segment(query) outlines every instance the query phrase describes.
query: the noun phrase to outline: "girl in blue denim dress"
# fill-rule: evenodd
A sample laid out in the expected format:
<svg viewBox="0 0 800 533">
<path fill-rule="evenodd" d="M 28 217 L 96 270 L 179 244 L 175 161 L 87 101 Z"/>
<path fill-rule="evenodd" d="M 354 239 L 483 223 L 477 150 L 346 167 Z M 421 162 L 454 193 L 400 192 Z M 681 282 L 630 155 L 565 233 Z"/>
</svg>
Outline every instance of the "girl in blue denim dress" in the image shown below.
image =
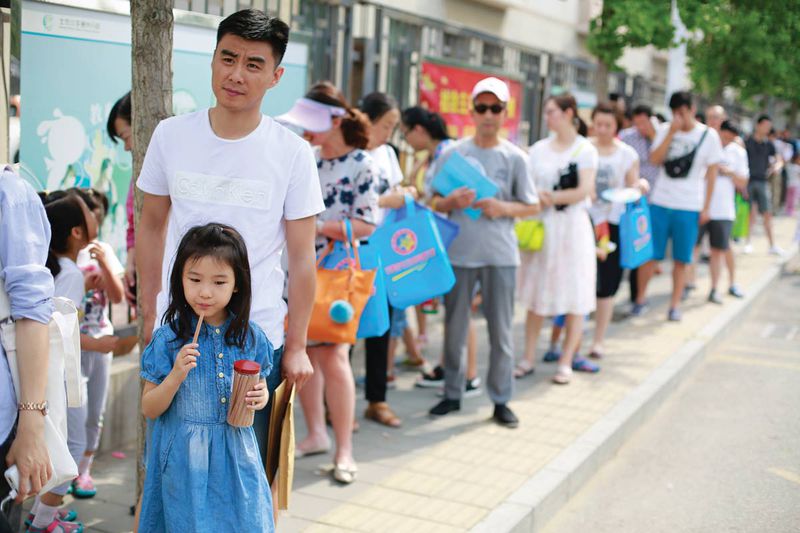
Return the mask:
<svg viewBox="0 0 800 533">
<path fill-rule="evenodd" d="M 232 389 L 234 361 L 243 359 L 255 361 L 261 365 L 260 381 L 246 399 L 248 410 L 261 410 L 268 404 L 266 378 L 272 367 L 273 349 L 264 332 L 250 320 L 251 282 L 246 248 L 239 232 L 219 223 L 191 228 L 180 242 L 170 279 L 170 306 L 143 355 L 141 375 L 146 381 L 142 396 L 142 412 L 149 420 L 149 439 L 147 445 L 147 469 L 139 528 L 143 532 L 273 532 L 274 528 L 271 494 L 252 427 L 233 427 L 226 422 Z M 204 317 L 196 345 L 191 341 L 200 315 Z"/>
</svg>

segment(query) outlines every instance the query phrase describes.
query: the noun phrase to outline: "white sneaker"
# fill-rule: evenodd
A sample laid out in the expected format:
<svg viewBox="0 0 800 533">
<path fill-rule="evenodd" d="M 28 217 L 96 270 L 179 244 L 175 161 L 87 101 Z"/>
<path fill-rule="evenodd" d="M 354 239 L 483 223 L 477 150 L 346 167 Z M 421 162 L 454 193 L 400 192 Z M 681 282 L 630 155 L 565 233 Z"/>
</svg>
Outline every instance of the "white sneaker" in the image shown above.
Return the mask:
<svg viewBox="0 0 800 533">
<path fill-rule="evenodd" d="M 744 247 L 742 252 L 745 254 L 752 254 L 753 252 L 753 248 L 751 244 L 750 243 L 746 243 Z"/>
<path fill-rule="evenodd" d="M 785 253 L 783 249 L 776 245 L 773 245 L 769 250 L 769 254 L 777 256 L 782 257 Z"/>
</svg>

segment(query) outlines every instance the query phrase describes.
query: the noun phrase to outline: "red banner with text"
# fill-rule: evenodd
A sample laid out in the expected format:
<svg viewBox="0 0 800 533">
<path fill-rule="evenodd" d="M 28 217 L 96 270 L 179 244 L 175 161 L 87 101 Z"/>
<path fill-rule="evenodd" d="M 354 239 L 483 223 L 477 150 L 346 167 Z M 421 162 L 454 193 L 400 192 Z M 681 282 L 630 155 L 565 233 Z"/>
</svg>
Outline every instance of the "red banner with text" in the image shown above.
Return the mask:
<svg viewBox="0 0 800 533">
<path fill-rule="evenodd" d="M 441 114 L 447 124 L 450 135 L 455 138 L 460 138 L 473 135 L 475 130 L 471 115 L 471 92 L 477 82 L 492 75 L 478 71 L 436 63 L 423 62 L 420 86 L 420 105 Z M 522 94 L 522 85 L 519 81 L 497 76 L 508 84 L 510 91 L 510 100 L 507 107 L 507 120 L 500 134 L 513 142 L 517 142 L 519 133 L 520 109 Z"/>
</svg>

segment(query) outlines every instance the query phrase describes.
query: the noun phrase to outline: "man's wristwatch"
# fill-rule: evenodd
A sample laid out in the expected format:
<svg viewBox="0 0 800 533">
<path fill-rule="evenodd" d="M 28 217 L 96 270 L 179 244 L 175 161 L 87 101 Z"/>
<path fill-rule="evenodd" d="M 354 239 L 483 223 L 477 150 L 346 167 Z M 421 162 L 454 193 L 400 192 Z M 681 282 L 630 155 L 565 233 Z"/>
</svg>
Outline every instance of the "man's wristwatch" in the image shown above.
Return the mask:
<svg viewBox="0 0 800 533">
<path fill-rule="evenodd" d="M 42 402 L 20 402 L 18 405 L 18 411 L 40 411 L 44 417 L 49 413 L 48 401 L 44 401 Z"/>
</svg>

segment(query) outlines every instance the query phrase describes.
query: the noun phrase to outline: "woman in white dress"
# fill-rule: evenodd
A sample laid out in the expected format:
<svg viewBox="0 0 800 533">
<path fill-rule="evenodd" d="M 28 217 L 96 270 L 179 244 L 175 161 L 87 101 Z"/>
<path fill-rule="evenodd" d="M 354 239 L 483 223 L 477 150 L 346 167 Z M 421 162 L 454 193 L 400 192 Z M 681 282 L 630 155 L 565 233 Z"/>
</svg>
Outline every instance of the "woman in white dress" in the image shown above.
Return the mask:
<svg viewBox="0 0 800 533">
<path fill-rule="evenodd" d="M 578 116 L 575 98 L 567 93 L 549 98 L 545 106 L 545 118 L 551 136 L 536 143 L 530 149 L 530 161 L 543 211 L 541 216 L 545 229 L 544 243 L 541 250 L 536 252 L 521 252 L 522 259 L 518 274 L 518 299 L 527 308 L 525 357 L 518 363 L 517 374 L 529 373 L 535 363 L 536 345 L 544 318 L 548 316 L 566 315 L 566 338 L 553 381 L 558 384 L 568 384 L 571 378 L 574 362 L 578 370 L 590 370 L 585 360 L 572 362 L 580 343 L 584 317 L 595 309 L 596 264 L 594 234 L 587 210 L 593 190 L 598 161 L 597 149 L 585 138 L 586 126 Z"/>
</svg>

